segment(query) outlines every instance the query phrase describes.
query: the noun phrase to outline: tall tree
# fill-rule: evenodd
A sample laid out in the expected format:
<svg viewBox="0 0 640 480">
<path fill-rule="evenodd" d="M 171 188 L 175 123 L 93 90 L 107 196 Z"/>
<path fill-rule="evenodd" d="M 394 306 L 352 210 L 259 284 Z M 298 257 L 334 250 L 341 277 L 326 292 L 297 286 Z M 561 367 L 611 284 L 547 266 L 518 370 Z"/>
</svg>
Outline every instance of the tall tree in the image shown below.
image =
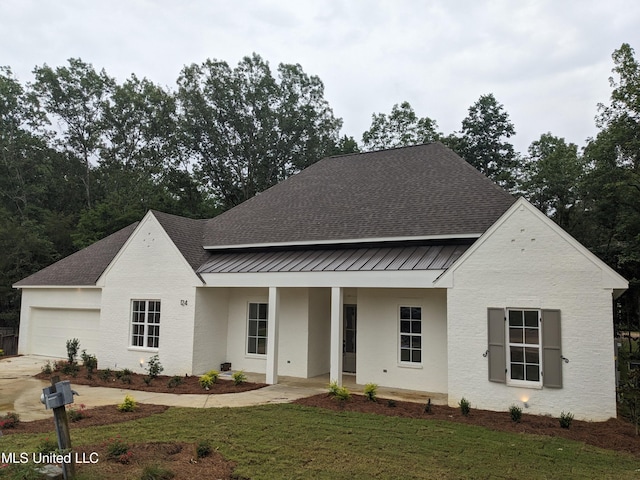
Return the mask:
<svg viewBox="0 0 640 480">
<path fill-rule="evenodd" d="M 34 69 L 35 80 L 32 87 L 53 126 L 52 133 L 58 135 L 58 144 L 69 154 L 81 159 L 85 167 L 83 180 L 87 207 L 91 208 L 92 203 L 91 182 L 91 171 L 98 158 L 98 153 L 103 144 L 101 123 L 104 105 L 115 83 L 104 71 L 96 72 L 92 65 L 73 58 L 68 60 L 69 66 L 53 69 L 46 65 Z"/>
<path fill-rule="evenodd" d="M 278 68 L 278 80 L 273 76 L 268 64 L 257 54 L 243 58 L 233 70 L 225 61 L 208 60 L 201 65 L 192 65 L 184 68 L 178 80 L 178 96 L 180 111 L 180 127 L 183 149 L 194 161 L 194 168 L 225 210 L 240 203 L 328 154 L 335 147 L 342 121 L 336 118 L 324 97 L 324 87 L 319 77 L 306 75 L 300 66 L 281 64 Z"/>
<path fill-rule="evenodd" d="M 515 186 L 516 170 L 518 163 L 518 159 L 512 144 L 507 140 L 515 134 L 515 129 L 503 105 L 498 102 L 493 94 L 481 95 L 479 100 L 469 108 L 467 117 L 462 121 L 462 130 L 458 136 L 451 136 L 447 142 L 450 146 L 470 164 L 505 188 L 511 189 Z"/>
<path fill-rule="evenodd" d="M 528 157 L 524 167 L 524 177 L 521 184 L 521 188 L 528 200 L 554 220 L 567 231 L 571 232 L 573 228 L 573 221 L 572 214 L 580 204 L 580 186 L 587 168 L 578 153 L 578 147 L 572 143 L 567 144 L 564 138 L 555 137 L 550 133 L 546 133 L 531 144 L 528 150 Z"/>
<path fill-rule="evenodd" d="M 409 102 L 405 101 L 400 104 L 395 104 L 388 116 L 384 113 L 372 114 L 372 120 L 370 128 L 363 133 L 362 140 L 363 148 L 367 151 L 400 147 L 432 142 L 440 139 L 441 135 L 437 131 L 437 122 L 429 117 L 418 117 Z"/>
</svg>

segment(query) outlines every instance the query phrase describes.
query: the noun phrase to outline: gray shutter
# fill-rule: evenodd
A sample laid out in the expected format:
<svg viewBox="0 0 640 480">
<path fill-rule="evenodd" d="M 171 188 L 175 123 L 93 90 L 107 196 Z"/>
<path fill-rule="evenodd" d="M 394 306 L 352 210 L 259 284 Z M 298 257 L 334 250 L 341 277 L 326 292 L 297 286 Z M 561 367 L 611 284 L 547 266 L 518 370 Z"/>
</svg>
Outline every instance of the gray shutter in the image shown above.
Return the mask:
<svg viewBox="0 0 640 480">
<path fill-rule="evenodd" d="M 488 357 L 489 363 L 488 367 L 489 375 L 489 381 L 502 383 L 506 383 L 506 358 L 505 335 L 505 314 L 504 309 L 498 308 L 488 308 Z"/>
<path fill-rule="evenodd" d="M 561 316 L 559 310 L 542 310 L 542 345 L 543 357 L 542 361 L 543 373 L 543 386 L 553 388 L 562 388 L 562 363 L 561 340 Z"/>
</svg>

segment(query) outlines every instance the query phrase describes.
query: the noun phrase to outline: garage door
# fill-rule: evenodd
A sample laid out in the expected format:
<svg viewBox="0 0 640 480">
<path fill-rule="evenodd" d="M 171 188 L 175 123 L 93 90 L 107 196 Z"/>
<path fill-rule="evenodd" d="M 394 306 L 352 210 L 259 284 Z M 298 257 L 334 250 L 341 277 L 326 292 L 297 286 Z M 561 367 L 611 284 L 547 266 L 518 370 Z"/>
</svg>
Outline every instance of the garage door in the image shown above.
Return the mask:
<svg viewBox="0 0 640 480">
<path fill-rule="evenodd" d="M 31 338 L 29 351 L 32 354 L 66 358 L 66 341 L 73 338 L 78 338 L 80 342 L 79 354 L 85 348 L 89 354 L 97 355 L 98 344 L 100 311 L 95 309 L 61 309 L 33 308 L 32 313 L 30 334 Z"/>
</svg>

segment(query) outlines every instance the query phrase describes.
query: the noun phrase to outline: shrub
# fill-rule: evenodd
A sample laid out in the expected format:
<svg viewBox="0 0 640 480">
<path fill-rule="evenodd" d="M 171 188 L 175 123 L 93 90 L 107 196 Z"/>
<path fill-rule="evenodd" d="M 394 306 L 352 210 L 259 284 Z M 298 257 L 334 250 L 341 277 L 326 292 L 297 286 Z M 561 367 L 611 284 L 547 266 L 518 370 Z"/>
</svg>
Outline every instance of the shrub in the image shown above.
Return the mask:
<svg viewBox="0 0 640 480">
<path fill-rule="evenodd" d="M 397 405 L 396 401 L 392 399 L 388 399 L 390 400 L 387 400 L 387 406 L 390 408 L 395 408 Z"/>
<path fill-rule="evenodd" d="M 121 383 L 131 384 L 133 372 L 129 369 L 126 368 L 120 371 L 116 371 L 115 374 L 116 378 L 120 379 Z"/>
<path fill-rule="evenodd" d="M 118 411 L 123 412 L 130 412 L 134 411 L 137 407 L 137 406 L 136 402 L 132 396 L 128 395 L 126 395 L 123 402 L 117 406 Z"/>
<path fill-rule="evenodd" d="M 47 361 L 46 364 L 41 367 L 42 374 L 43 373 L 49 375 L 50 375 L 53 373 L 53 369 L 52 365 L 50 361 Z"/>
<path fill-rule="evenodd" d="M 424 413 L 428 413 L 428 414 L 432 413 L 432 406 L 431 399 L 429 398 L 427 403 L 425 406 Z"/>
<path fill-rule="evenodd" d="M 233 373 L 232 377 L 236 386 L 240 385 L 246 382 L 247 378 L 243 371 L 239 371 Z"/>
<path fill-rule="evenodd" d="M 47 437 L 40 441 L 40 442 L 36 447 L 36 453 L 40 453 L 45 454 L 55 452 L 58 450 L 58 444 L 56 440 L 52 440 Z"/>
<path fill-rule="evenodd" d="M 329 386 L 329 395 L 342 401 L 347 401 L 350 397 L 350 392 L 346 387 L 338 385 L 337 381 L 332 381 Z"/>
<path fill-rule="evenodd" d="M 522 408 L 519 407 L 515 405 L 511 405 L 509 409 L 511 420 L 516 423 L 520 423 L 522 415 Z"/>
<path fill-rule="evenodd" d="M 112 372 L 108 367 L 107 369 L 106 369 L 99 371 L 98 376 L 101 380 L 106 381 L 107 381 L 111 378 Z"/>
<path fill-rule="evenodd" d="M 564 410 L 559 417 L 559 421 L 561 428 L 569 429 L 571 425 L 574 418 L 574 415 L 569 412 L 565 413 Z"/>
<path fill-rule="evenodd" d="M 77 357 L 80 344 L 78 338 L 74 338 L 66 341 L 66 346 L 68 359 L 68 363 L 72 364 L 77 362 Z"/>
<path fill-rule="evenodd" d="M 4 350 L 2 349 L 0 349 L 0 356 L 4 356 Z"/>
<path fill-rule="evenodd" d="M 212 450 L 211 444 L 207 441 L 203 440 L 197 444 L 196 449 L 197 458 L 203 458 L 211 454 Z"/>
<path fill-rule="evenodd" d="M 151 380 L 156 378 L 165 370 L 161 363 L 157 354 L 148 360 L 146 369 L 148 373 L 148 376 Z"/>
<path fill-rule="evenodd" d="M 95 370 L 97 370 L 98 362 L 96 355 L 86 354 L 86 350 L 83 350 L 82 355 L 83 364 L 87 371 L 87 378 L 91 379 Z"/>
<path fill-rule="evenodd" d="M 71 377 L 76 377 L 79 371 L 79 367 L 78 367 L 77 363 L 69 362 L 64 362 L 64 365 L 62 366 L 62 370 L 61 370 L 63 374 L 73 376 Z"/>
<path fill-rule="evenodd" d="M 124 464 L 128 463 L 131 457 L 131 453 L 129 450 L 129 445 L 123 441 L 119 438 L 112 438 L 107 445 L 107 458 L 112 459 Z"/>
<path fill-rule="evenodd" d="M 168 381 L 167 386 L 170 388 L 174 388 L 182 384 L 183 382 L 183 378 L 180 376 L 174 376 Z"/>
<path fill-rule="evenodd" d="M 207 375 L 213 378 L 214 383 L 216 383 L 218 379 L 219 375 L 219 372 L 216 370 L 211 370 L 205 373 L 207 374 L 204 375 Z"/>
<path fill-rule="evenodd" d="M 470 403 L 467 399 L 463 397 L 460 401 L 459 404 L 460 410 L 463 416 L 468 416 L 470 412 Z"/>
<path fill-rule="evenodd" d="M 374 401 L 373 402 L 377 401 L 377 388 L 378 388 L 377 384 L 371 383 L 369 383 L 365 385 L 364 392 L 365 397 L 370 401 Z"/>
<path fill-rule="evenodd" d="M 80 420 L 89 416 L 85 411 L 86 407 L 84 404 L 80 404 L 78 408 L 72 407 L 67 410 L 67 415 L 68 419 L 72 422 L 76 422 Z"/>
<path fill-rule="evenodd" d="M 60 372 L 64 367 L 64 366 L 68 364 L 68 362 L 64 360 L 57 360 L 59 361 L 54 361 L 53 366 L 54 373 L 55 372 Z"/>
<path fill-rule="evenodd" d="M 170 470 L 162 466 L 158 465 L 146 465 L 142 471 L 140 479 L 143 480 L 169 480 L 174 478 L 175 474 Z"/>
<path fill-rule="evenodd" d="M 199 381 L 200 386 L 204 389 L 209 390 L 211 386 L 215 383 L 213 377 L 207 374 L 200 376 Z"/>
<path fill-rule="evenodd" d="M 7 412 L 7 414 L 0 419 L 0 429 L 7 428 L 15 428 L 20 422 L 19 414 L 15 412 Z"/>
</svg>

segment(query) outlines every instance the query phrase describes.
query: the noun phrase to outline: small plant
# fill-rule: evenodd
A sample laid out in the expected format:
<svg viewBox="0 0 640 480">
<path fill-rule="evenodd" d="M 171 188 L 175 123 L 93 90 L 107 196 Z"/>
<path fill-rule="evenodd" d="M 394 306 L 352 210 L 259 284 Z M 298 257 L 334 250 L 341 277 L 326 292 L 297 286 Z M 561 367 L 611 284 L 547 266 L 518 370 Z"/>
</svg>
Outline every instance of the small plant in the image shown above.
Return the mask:
<svg viewBox="0 0 640 480">
<path fill-rule="evenodd" d="M 68 364 L 68 362 L 64 360 L 57 360 L 59 361 L 54 361 L 53 366 L 54 373 L 55 372 L 60 372 L 64 367 L 64 366 Z"/>
<path fill-rule="evenodd" d="M 429 398 L 427 403 L 425 406 L 424 413 L 430 414 L 431 412 L 432 414 L 432 406 L 431 399 Z"/>
<path fill-rule="evenodd" d="M 247 381 L 247 378 L 243 371 L 238 371 L 233 373 L 232 377 L 236 386 L 241 385 Z"/>
<path fill-rule="evenodd" d="M 569 412 L 565 413 L 564 410 L 559 417 L 559 421 L 561 428 L 569 429 L 571 425 L 574 418 L 574 415 Z"/>
<path fill-rule="evenodd" d="M 50 361 L 47 361 L 46 364 L 41 367 L 41 370 L 43 374 L 50 375 L 53 373 L 53 369 L 52 365 Z"/>
<path fill-rule="evenodd" d="M 77 375 L 79 371 L 79 367 L 78 367 L 77 363 L 69 362 L 65 362 L 62 368 L 62 372 L 63 374 L 71 376 L 75 378 Z"/>
<path fill-rule="evenodd" d="M 133 372 L 129 369 L 126 368 L 120 371 L 116 371 L 115 374 L 116 378 L 120 380 L 122 383 L 131 384 L 132 382 L 132 378 Z"/>
<path fill-rule="evenodd" d="M 126 395 L 123 402 L 117 406 L 118 411 L 123 412 L 132 412 L 137 408 L 137 404 L 133 397 L 129 395 Z"/>
<path fill-rule="evenodd" d="M 107 445 L 107 458 L 118 461 L 119 463 L 128 464 L 132 455 L 129 449 L 129 445 L 118 437 L 116 438 L 112 438 Z"/>
<path fill-rule="evenodd" d="M 378 388 L 377 384 L 371 383 L 369 383 L 365 385 L 364 392 L 365 397 L 370 401 L 375 402 L 377 401 L 377 388 Z"/>
<path fill-rule="evenodd" d="M 98 375 L 99 379 L 103 381 L 107 381 L 111 378 L 112 374 L 112 371 L 108 368 L 99 371 Z"/>
<path fill-rule="evenodd" d="M 397 405 L 396 401 L 392 399 L 388 399 L 390 400 L 387 400 L 387 406 L 390 408 L 395 408 Z"/>
<path fill-rule="evenodd" d="M 209 390 L 214 383 L 215 383 L 214 378 L 207 374 L 204 375 L 200 376 L 199 381 L 200 386 L 205 390 Z"/>
<path fill-rule="evenodd" d="M 0 349 L 0 356 L 4 356 L 4 350 L 2 349 Z"/>
<path fill-rule="evenodd" d="M 202 458 L 206 457 L 211 454 L 212 450 L 211 444 L 207 441 L 203 440 L 197 444 L 196 449 L 197 458 Z"/>
<path fill-rule="evenodd" d="M 164 370 L 164 368 L 161 363 L 157 354 L 148 359 L 146 370 L 150 379 L 154 379 L 158 377 Z"/>
<path fill-rule="evenodd" d="M 72 422 L 76 422 L 85 418 L 89 416 L 86 411 L 86 404 L 80 404 L 78 408 L 72 407 L 67 410 L 67 415 L 68 419 Z"/>
<path fill-rule="evenodd" d="M 20 422 L 20 418 L 18 413 L 14 412 L 8 412 L 4 417 L 0 418 L 0 429 L 11 428 L 15 428 Z"/>
<path fill-rule="evenodd" d="M 153 379 L 149 376 L 144 376 L 143 378 L 143 382 L 148 386 L 150 385 Z"/>
<path fill-rule="evenodd" d="M 511 405 L 509 409 L 511 420 L 516 423 L 520 423 L 522 415 L 522 408 L 518 406 L 514 405 Z"/>
<path fill-rule="evenodd" d="M 146 465 L 142 471 L 140 479 L 143 480 L 169 480 L 174 478 L 175 474 L 170 470 L 162 466 L 158 465 Z"/>
<path fill-rule="evenodd" d="M 87 379 L 91 379 L 95 370 L 97 370 L 98 362 L 96 355 L 87 354 L 85 349 L 83 350 L 81 356 L 84 365 L 87 371 Z"/>
<path fill-rule="evenodd" d="M 71 364 L 77 363 L 77 359 L 80 342 L 77 338 L 74 338 L 66 341 L 66 346 L 68 359 L 68 363 Z"/>
<path fill-rule="evenodd" d="M 36 447 L 36 453 L 40 453 L 45 454 L 55 452 L 58 450 L 58 442 L 47 437 L 42 440 Z"/>
<path fill-rule="evenodd" d="M 211 370 L 207 372 L 206 373 L 205 375 L 211 376 L 213 379 L 214 383 L 216 383 L 219 377 L 219 372 L 216 370 Z"/>
<path fill-rule="evenodd" d="M 347 401 L 350 397 L 350 392 L 346 387 L 338 385 L 337 381 L 332 381 L 329 386 L 329 395 L 342 401 Z"/>
<path fill-rule="evenodd" d="M 174 376 L 168 381 L 167 386 L 170 388 L 175 388 L 183 383 L 183 378 L 180 376 Z"/>
<path fill-rule="evenodd" d="M 463 397 L 460 401 L 459 404 L 460 410 L 463 416 L 468 416 L 470 412 L 470 403 L 467 399 Z"/>
</svg>

